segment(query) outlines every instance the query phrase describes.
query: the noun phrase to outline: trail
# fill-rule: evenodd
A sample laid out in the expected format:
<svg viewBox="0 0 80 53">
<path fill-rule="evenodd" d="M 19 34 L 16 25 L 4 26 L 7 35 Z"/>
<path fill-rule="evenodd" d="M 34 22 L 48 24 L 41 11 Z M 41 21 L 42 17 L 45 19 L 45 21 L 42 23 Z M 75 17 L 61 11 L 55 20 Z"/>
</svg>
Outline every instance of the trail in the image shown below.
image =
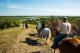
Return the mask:
<svg viewBox="0 0 80 53">
<path fill-rule="evenodd" d="M 24 30 L 20 35 L 17 40 L 17 44 L 15 44 L 14 48 L 15 46 L 15 50 L 14 53 L 52 53 L 52 48 L 51 50 L 50 46 L 46 45 L 38 45 L 37 39 L 38 40 L 40 40 L 40 38 L 35 36 L 30 36 L 30 32 L 31 33 L 35 32 L 35 30 L 31 28 L 27 29 L 24 29 Z"/>
</svg>

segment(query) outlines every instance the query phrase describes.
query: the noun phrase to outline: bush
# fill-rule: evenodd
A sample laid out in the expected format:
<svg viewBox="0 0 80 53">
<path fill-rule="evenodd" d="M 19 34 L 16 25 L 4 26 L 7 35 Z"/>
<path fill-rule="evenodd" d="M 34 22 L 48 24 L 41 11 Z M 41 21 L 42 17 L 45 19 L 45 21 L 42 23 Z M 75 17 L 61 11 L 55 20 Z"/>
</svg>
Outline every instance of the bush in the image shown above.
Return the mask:
<svg viewBox="0 0 80 53">
<path fill-rule="evenodd" d="M 0 21 L 0 29 L 3 29 L 13 27 L 18 27 L 20 23 L 20 21 L 18 20 L 2 20 L 4 21 Z"/>
</svg>

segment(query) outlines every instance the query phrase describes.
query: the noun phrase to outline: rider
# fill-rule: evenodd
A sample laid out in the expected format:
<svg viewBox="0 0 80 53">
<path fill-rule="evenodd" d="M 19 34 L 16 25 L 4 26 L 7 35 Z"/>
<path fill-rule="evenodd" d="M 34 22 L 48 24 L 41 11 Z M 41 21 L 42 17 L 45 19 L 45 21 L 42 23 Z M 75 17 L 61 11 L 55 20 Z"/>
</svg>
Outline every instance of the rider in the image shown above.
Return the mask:
<svg viewBox="0 0 80 53">
<path fill-rule="evenodd" d="M 44 28 L 45 24 L 42 18 L 41 17 L 40 21 L 37 21 L 37 27 L 38 35 L 43 28 Z"/>
<path fill-rule="evenodd" d="M 59 31 L 60 29 L 60 33 L 56 35 L 55 39 L 54 37 L 54 42 L 51 47 L 51 48 L 56 49 L 58 47 L 58 43 L 65 38 L 68 37 L 71 30 L 71 25 L 68 21 L 68 19 L 69 18 L 65 17 L 64 16 L 63 21 L 60 25 L 58 29 Z"/>
</svg>

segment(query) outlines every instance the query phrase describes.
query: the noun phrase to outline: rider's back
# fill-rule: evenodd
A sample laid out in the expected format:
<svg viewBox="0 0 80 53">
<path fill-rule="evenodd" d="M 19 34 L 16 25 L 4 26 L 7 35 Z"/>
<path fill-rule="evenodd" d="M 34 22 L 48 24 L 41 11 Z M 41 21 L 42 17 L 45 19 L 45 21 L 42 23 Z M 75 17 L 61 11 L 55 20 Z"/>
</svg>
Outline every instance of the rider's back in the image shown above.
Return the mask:
<svg viewBox="0 0 80 53">
<path fill-rule="evenodd" d="M 71 24 L 69 22 L 65 22 L 61 24 L 61 32 L 59 33 L 64 34 L 69 34 L 71 29 Z"/>
</svg>

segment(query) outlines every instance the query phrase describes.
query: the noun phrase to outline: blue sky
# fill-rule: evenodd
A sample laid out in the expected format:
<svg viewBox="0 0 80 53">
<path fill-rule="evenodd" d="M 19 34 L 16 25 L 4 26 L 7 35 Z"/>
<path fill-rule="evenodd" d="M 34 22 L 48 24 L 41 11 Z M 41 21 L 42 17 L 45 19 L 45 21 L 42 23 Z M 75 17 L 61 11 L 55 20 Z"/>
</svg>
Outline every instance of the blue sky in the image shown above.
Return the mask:
<svg viewBox="0 0 80 53">
<path fill-rule="evenodd" d="M 3 15 L 7 16 L 5 15 L 9 16 L 10 14 L 10 16 L 15 15 L 13 16 L 20 15 L 59 15 L 63 16 L 61 15 L 65 16 L 69 15 L 67 16 L 80 16 L 80 0 L 0 0 L 0 15 L 4 16 Z"/>
</svg>

